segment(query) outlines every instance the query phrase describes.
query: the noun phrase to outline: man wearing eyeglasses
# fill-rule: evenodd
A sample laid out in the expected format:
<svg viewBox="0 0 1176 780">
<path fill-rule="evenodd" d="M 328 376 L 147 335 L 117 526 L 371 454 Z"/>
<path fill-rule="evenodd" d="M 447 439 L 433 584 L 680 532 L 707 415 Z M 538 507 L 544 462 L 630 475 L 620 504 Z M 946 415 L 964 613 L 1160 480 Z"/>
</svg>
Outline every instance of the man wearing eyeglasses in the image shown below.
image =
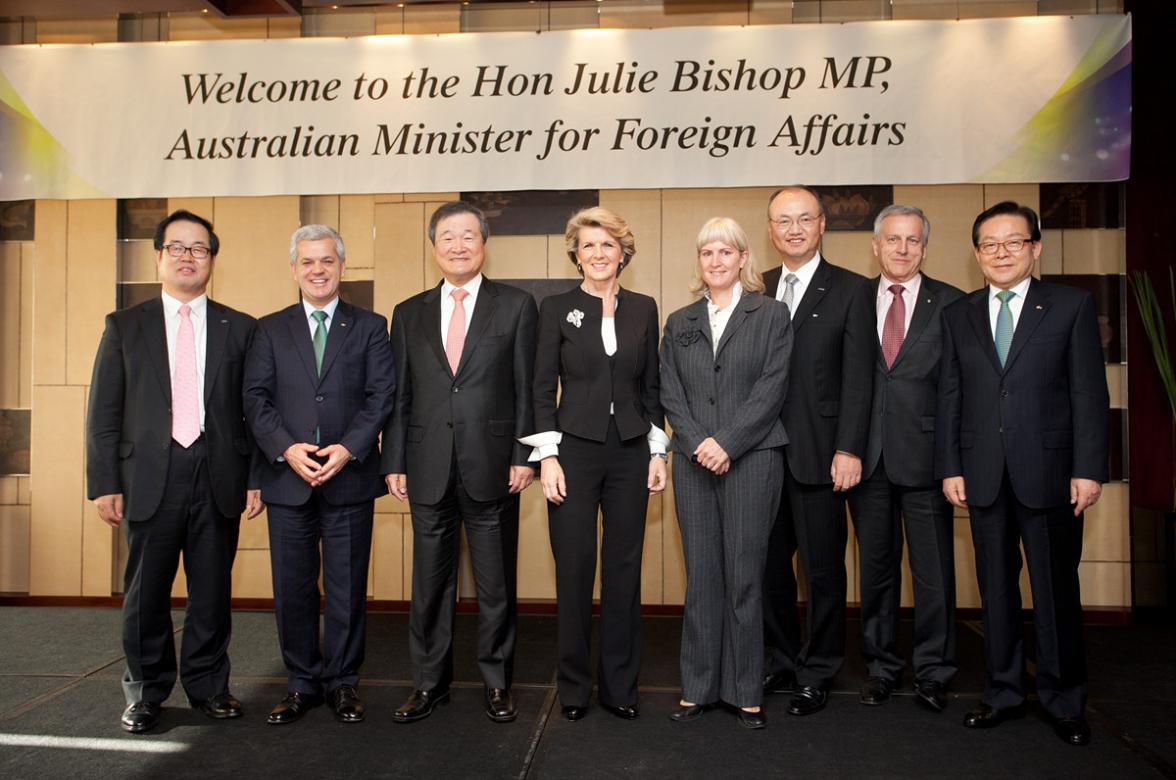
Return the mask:
<svg viewBox="0 0 1176 780">
<path fill-rule="evenodd" d="M 975 219 L 972 235 L 975 256 L 988 285 L 946 308 L 936 428 L 936 471 L 948 501 L 969 511 L 983 611 L 987 682 L 980 706 L 965 715 L 964 726 L 983 730 L 1025 715 L 1024 658 L 1019 579 L 1023 544 L 1028 565 L 1035 612 L 1037 692 L 1059 738 L 1071 745 L 1087 745 L 1091 736 L 1084 714 L 1087 692 L 1078 568 L 1081 558 L 1084 510 L 1095 503 L 1108 476 L 1108 391 L 1094 302 L 1088 293 L 1031 277 L 1041 251 L 1039 222 L 1034 210 L 1007 200 L 986 210 Z"/>
<path fill-rule="evenodd" d="M 255 517 L 263 509 L 255 482 L 249 479 L 254 446 L 244 421 L 242 405 L 242 364 L 257 327 L 255 319 L 208 299 L 206 289 L 220 244 L 210 222 L 183 209 L 166 217 L 155 230 L 154 244 L 161 296 L 109 315 L 94 363 L 87 417 L 87 491 L 104 523 L 125 530 L 128 545 L 123 610 L 123 645 L 127 660 L 122 683 L 127 704 L 120 723 L 124 730 L 137 734 L 153 729 L 178 677 L 169 599 L 182 552 L 188 591 L 178 675 L 192 707 L 217 720 L 240 717 L 242 704 L 229 692 L 229 663 L 231 572 L 237 546 L 240 514 Z"/>
<path fill-rule="evenodd" d="M 848 495 L 859 548 L 862 651 L 868 675 L 858 700 L 866 706 L 883 705 L 901 683 L 906 662 L 898 643 L 904 533 L 909 557 L 914 603 L 914 641 L 911 654 L 916 702 L 935 713 L 946 708 L 946 687 L 956 672 L 956 646 L 953 512 L 934 473 L 934 427 L 942 340 L 941 311 L 964 294 L 959 289 L 929 277 L 922 271 L 930 236 L 930 223 L 919 208 L 897 204 L 884 208 L 875 219 L 872 249 L 881 273 L 869 285 L 875 294 L 876 350 L 871 421 L 861 483 Z"/>
<path fill-rule="evenodd" d="M 767 650 L 764 686 L 766 693 L 793 693 L 788 712 L 804 716 L 824 709 L 834 677 L 844 661 L 847 527 L 845 494 L 860 481 L 868 431 L 877 336 L 874 332 L 872 296 L 863 276 L 829 263 L 818 251 L 826 223 L 824 206 L 816 192 L 804 186 L 789 186 L 772 194 L 768 207 L 769 235 L 783 265 L 764 273 L 765 293 L 787 304 L 792 314 L 793 341 L 788 392 L 781 415 L 789 438 L 782 498 L 769 543 L 764 592 L 765 641 Z M 807 584 L 807 640 L 801 645 L 792 557 L 798 549 Z"/>
</svg>

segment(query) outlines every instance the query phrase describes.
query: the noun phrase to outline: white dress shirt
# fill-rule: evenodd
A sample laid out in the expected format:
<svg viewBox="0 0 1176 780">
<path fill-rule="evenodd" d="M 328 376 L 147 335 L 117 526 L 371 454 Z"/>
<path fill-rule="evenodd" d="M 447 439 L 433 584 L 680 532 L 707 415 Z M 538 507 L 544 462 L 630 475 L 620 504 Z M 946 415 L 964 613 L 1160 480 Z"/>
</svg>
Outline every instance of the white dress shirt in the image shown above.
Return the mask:
<svg viewBox="0 0 1176 780">
<path fill-rule="evenodd" d="M 888 288 L 897 283 L 887 278 L 885 274 L 881 274 L 876 299 L 876 320 L 878 336 L 881 343 L 883 334 L 885 319 L 895 296 Z M 903 300 L 905 307 L 905 318 L 903 326 L 903 336 L 909 331 L 921 284 L 921 273 L 917 273 L 914 277 L 902 283 L 903 289 Z"/>
<path fill-rule="evenodd" d="M 449 325 L 455 309 L 455 301 L 452 295 L 453 290 L 460 289 L 447 280 L 442 283 L 441 294 L 441 335 L 443 348 L 447 348 Z M 483 277 L 480 271 L 475 277 L 459 288 L 469 293 L 463 301 L 463 308 L 465 315 L 465 323 L 466 335 L 468 332 Z"/>
<path fill-rule="evenodd" d="M 1021 282 L 1009 289 L 1016 294 L 1009 302 L 1009 307 L 1012 314 L 1014 334 L 1024 303 L 1026 294 L 1031 282 L 1032 277 L 1028 277 Z M 1001 305 L 1000 299 L 996 295 L 1001 289 L 989 284 L 989 303 L 990 327 L 995 340 L 997 318 Z"/>
<path fill-rule="evenodd" d="M 199 423 L 201 432 L 205 431 L 205 409 L 204 388 L 207 345 L 207 294 L 202 294 L 188 303 L 195 341 L 196 365 L 198 388 Z M 174 381 L 176 365 L 176 343 L 181 321 L 179 310 L 184 303 L 162 291 L 161 296 L 164 314 L 170 377 Z"/>
<path fill-rule="evenodd" d="M 302 303 L 307 320 L 312 341 L 318 326 L 318 320 L 314 318 L 313 313 L 318 310 L 303 298 Z M 329 334 L 330 327 L 333 321 L 333 317 L 338 305 L 340 299 L 337 295 L 334 299 L 320 310 L 327 312 L 327 318 L 322 322 Z"/>
<path fill-rule="evenodd" d="M 711 334 L 712 346 L 715 355 L 717 355 L 717 349 L 723 333 L 736 306 L 742 296 L 742 287 L 740 282 L 736 281 L 731 292 L 731 299 L 726 307 L 721 309 L 711 302 L 709 290 L 703 295 L 707 301 L 707 310 Z"/>
<path fill-rule="evenodd" d="M 788 287 L 786 280 L 788 274 L 793 273 L 799 278 L 794 287 L 792 310 L 789 315 L 794 316 L 795 310 L 799 309 L 802 299 L 810 284 L 821 259 L 821 255 L 818 250 L 811 259 L 795 271 L 791 271 L 786 265 L 781 267 L 782 272 L 776 294 L 776 301 L 784 302 L 784 294 Z"/>
</svg>

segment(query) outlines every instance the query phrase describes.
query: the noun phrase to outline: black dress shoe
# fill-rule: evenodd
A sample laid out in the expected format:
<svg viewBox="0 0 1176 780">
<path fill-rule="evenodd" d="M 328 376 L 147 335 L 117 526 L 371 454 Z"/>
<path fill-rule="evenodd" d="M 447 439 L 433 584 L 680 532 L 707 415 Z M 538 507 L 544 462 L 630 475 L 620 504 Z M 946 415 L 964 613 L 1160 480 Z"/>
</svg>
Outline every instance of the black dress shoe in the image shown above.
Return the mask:
<svg viewBox="0 0 1176 780">
<path fill-rule="evenodd" d="M 1062 741 L 1074 746 L 1084 746 L 1089 743 L 1091 736 L 1089 725 L 1083 717 L 1076 718 L 1060 718 L 1055 720 L 1053 724 L 1055 733 Z"/>
<path fill-rule="evenodd" d="M 790 701 L 788 709 L 789 714 L 801 716 L 813 714 L 823 709 L 827 702 L 827 692 L 819 688 L 805 685 L 799 688 Z"/>
<path fill-rule="evenodd" d="M 362 722 L 365 717 L 365 708 L 354 687 L 349 685 L 342 685 L 329 693 L 328 700 L 337 720 L 346 723 L 353 723 Z"/>
<path fill-rule="evenodd" d="M 486 714 L 492 721 L 501 723 L 514 721 L 518 715 L 509 690 L 498 688 L 487 688 L 485 692 Z"/>
<path fill-rule="evenodd" d="M 931 680 L 918 680 L 915 684 L 916 701 L 931 711 L 938 713 L 943 711 L 947 705 L 947 701 L 945 693 L 945 685 L 939 681 Z"/>
<path fill-rule="evenodd" d="M 131 733 L 144 733 L 154 728 L 159 724 L 162 707 L 159 703 L 141 701 L 130 705 L 125 710 L 121 717 L 121 728 Z"/>
<path fill-rule="evenodd" d="M 286 696 L 273 708 L 267 717 L 267 723 L 274 725 L 282 725 L 295 722 L 305 715 L 309 710 L 322 704 L 323 700 L 322 696 L 289 691 Z"/>
<path fill-rule="evenodd" d="M 895 686 L 891 681 L 885 678 L 874 676 L 870 676 L 861 690 L 859 700 L 861 704 L 868 706 L 878 706 L 888 701 Z"/>
<path fill-rule="evenodd" d="M 631 720 L 638 718 L 639 713 L 638 708 L 634 705 L 620 705 L 620 706 L 601 703 L 601 705 L 605 710 L 622 719 Z"/>
<path fill-rule="evenodd" d="M 241 703 L 227 690 L 202 701 L 189 697 L 189 702 L 192 708 L 202 711 L 207 716 L 214 719 L 229 719 L 243 716 L 243 709 Z"/>
<path fill-rule="evenodd" d="M 569 721 L 577 721 L 585 717 L 588 713 L 588 707 L 584 706 L 571 705 L 567 706 L 563 706 L 562 711 L 564 717 Z"/>
<path fill-rule="evenodd" d="M 1025 707 L 1023 703 L 1013 707 L 997 710 L 986 704 L 981 703 L 977 709 L 969 711 L 964 717 L 963 725 L 968 728 L 981 729 L 994 728 L 1009 720 L 1023 718 L 1025 714 Z"/>
<path fill-rule="evenodd" d="M 694 704 L 684 705 L 680 703 L 679 708 L 670 714 L 669 717 L 672 721 L 679 722 L 685 722 L 696 719 L 714 707 L 713 705 L 701 704 Z"/>
<path fill-rule="evenodd" d="M 758 712 L 750 712 L 740 708 L 737 713 L 738 723 L 745 728 L 756 730 L 765 728 L 766 724 L 766 713 L 762 707 Z"/>
<path fill-rule="evenodd" d="M 797 688 L 797 682 L 794 674 L 785 672 L 770 673 L 764 677 L 763 688 L 765 694 L 791 694 L 796 692 Z"/>
<path fill-rule="evenodd" d="M 448 701 L 450 693 L 448 688 L 444 689 L 424 690 L 414 690 L 405 703 L 394 712 L 392 716 L 394 721 L 402 723 L 414 722 L 428 717 L 437 705 Z"/>
</svg>

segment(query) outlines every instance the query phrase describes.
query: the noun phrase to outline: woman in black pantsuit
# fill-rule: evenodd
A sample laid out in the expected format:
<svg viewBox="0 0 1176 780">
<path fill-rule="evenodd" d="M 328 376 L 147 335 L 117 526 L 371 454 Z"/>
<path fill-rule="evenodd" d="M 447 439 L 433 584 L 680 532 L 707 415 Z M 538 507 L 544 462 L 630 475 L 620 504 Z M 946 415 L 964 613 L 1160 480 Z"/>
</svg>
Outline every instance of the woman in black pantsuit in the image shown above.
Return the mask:
<svg viewBox="0 0 1176 780">
<path fill-rule="evenodd" d="M 541 306 L 534 386 L 536 435 L 519 440 L 536 448 L 530 459 L 541 460 L 541 485 L 548 502 L 551 545 L 556 564 L 559 653 L 558 688 L 565 718 L 576 721 L 587 713 L 593 677 L 590 661 L 592 597 L 596 566 L 597 515 L 602 516 L 599 700 L 604 708 L 623 719 L 637 718 L 637 678 L 640 665 L 640 572 L 648 496 L 662 491 L 666 483 L 665 449 L 667 444 L 659 395 L 658 314 L 653 298 L 619 288 L 618 276 L 636 251 L 630 226 L 618 215 L 599 207 L 582 210 L 570 219 L 565 235 L 569 257 L 583 276 L 582 284 L 565 293 L 546 298 Z M 556 406 L 557 384 L 561 389 L 560 404 Z"/>
<path fill-rule="evenodd" d="M 673 429 L 674 489 L 687 577 L 681 653 L 682 697 L 672 720 L 690 721 L 721 701 L 738 708 L 739 724 L 757 730 L 767 723 L 762 707 L 762 582 L 770 531 L 780 497 L 784 465 L 783 447 L 788 441 L 780 416 L 787 388 L 792 333 L 787 306 L 758 293 L 764 287 L 752 264 L 745 232 L 732 219 L 714 218 L 704 225 L 698 237 L 698 273 L 690 290 L 704 297 L 668 317 L 661 349 L 663 373 L 662 402 Z"/>
</svg>

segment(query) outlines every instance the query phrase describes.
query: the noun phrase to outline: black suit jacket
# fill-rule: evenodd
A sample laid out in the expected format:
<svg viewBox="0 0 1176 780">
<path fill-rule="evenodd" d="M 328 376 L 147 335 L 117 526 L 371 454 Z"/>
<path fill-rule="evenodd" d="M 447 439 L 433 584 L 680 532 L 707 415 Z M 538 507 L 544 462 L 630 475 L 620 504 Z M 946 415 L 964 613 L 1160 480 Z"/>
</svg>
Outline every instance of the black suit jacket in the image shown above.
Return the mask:
<svg viewBox="0 0 1176 780">
<path fill-rule="evenodd" d="M 124 494 L 124 515 L 130 522 L 151 518 L 160 503 L 167 477 L 172 427 L 170 370 L 162 300 L 155 298 L 130 308 L 109 314 L 94 363 L 87 414 L 87 477 L 89 498 L 118 493 Z M 253 446 L 243 415 L 241 396 L 243 362 L 256 330 L 254 318 L 208 299 L 204 373 L 205 435 L 211 486 L 217 507 L 226 517 L 239 516 L 244 509 L 247 485 Z"/>
<path fill-rule="evenodd" d="M 942 345 L 941 313 L 944 307 L 963 296 L 963 292 L 955 287 L 932 279 L 923 274 L 909 327 L 892 367 L 887 367 L 877 339 L 870 431 L 863 466 L 863 481 L 874 472 L 881 456 L 885 454 L 886 474 L 890 482 L 907 487 L 927 487 L 935 485 L 934 462 L 934 431 Z M 873 277 L 868 288 L 877 296 L 880 277 Z M 876 297 L 871 300 L 871 311 L 877 323 Z"/>
<path fill-rule="evenodd" d="M 618 292 L 614 323 L 618 348 L 612 359 L 605 353 L 601 335 L 603 300 L 585 292 L 578 285 L 567 292 L 544 299 L 541 309 L 535 372 L 535 426 L 537 431 L 560 431 L 597 442 L 605 442 L 610 421 L 609 406 L 613 405 L 613 416 L 622 442 L 649 434 L 651 424 L 664 427 L 664 415 L 660 399 L 658 347 L 659 328 L 656 302 L 648 296 L 622 289 Z M 556 401 L 557 384 L 563 388 L 557 411 Z"/>
<path fill-rule="evenodd" d="M 823 256 L 792 320 L 793 342 L 788 395 L 781 415 L 791 443 L 785 448 L 790 471 L 798 482 L 810 484 L 831 484 L 830 466 L 837 450 L 861 457 L 865 454 L 871 404 L 872 383 L 877 340 L 872 302 L 865 277 L 829 263 Z M 764 274 L 765 295 L 775 297 L 783 272 L 779 266 Z"/>
<path fill-rule="evenodd" d="M 384 317 L 340 301 L 330 324 L 320 377 L 316 371 L 312 338 L 303 304 L 299 303 L 262 318 L 246 364 L 244 393 L 246 417 L 266 462 L 261 471 L 262 499 L 268 503 L 298 506 L 310 499 L 312 488 L 283 461 L 278 460 L 289 446 L 297 442 L 314 443 L 317 429 L 320 446 L 342 443 L 354 458 L 321 488 L 323 497 L 334 506 L 367 502 L 387 492 L 379 470 L 378 436 L 391 409 L 395 384 L 393 360 Z"/>
<path fill-rule="evenodd" d="M 537 314 L 533 297 L 524 291 L 483 277 L 455 376 L 450 368 L 441 337 L 441 284 L 398 304 L 393 313 L 391 336 L 400 382 L 393 411 L 385 430 L 381 473 L 406 473 L 411 500 L 431 505 L 443 499 L 455 457 L 464 488 L 477 501 L 499 500 L 509 494 L 509 466 L 527 464 L 527 450 L 515 440 L 532 432 L 531 384 L 533 375 Z"/>
<path fill-rule="evenodd" d="M 669 315 L 661 348 L 663 373 L 661 397 L 673 430 L 673 450 L 690 461 L 698 444 L 711 435 L 734 462 L 751 450 L 785 446 L 789 441 L 779 414 L 787 392 L 792 333 L 786 306 L 757 293 L 743 294 L 724 329 L 716 352 L 713 346 L 705 298 Z"/>
<path fill-rule="evenodd" d="M 1030 283 L 1003 370 L 996 354 L 988 307 L 988 287 L 974 292 L 943 310 L 944 336 L 936 429 L 936 477 L 964 476 L 968 504 L 987 507 L 996 499 L 1006 469 L 1017 501 L 1030 508 L 1045 509 L 1069 504 L 1069 479 L 1076 477 L 1104 481 L 1108 480 L 1108 394 L 1094 302 L 1087 292 L 1034 279 Z"/>
</svg>

